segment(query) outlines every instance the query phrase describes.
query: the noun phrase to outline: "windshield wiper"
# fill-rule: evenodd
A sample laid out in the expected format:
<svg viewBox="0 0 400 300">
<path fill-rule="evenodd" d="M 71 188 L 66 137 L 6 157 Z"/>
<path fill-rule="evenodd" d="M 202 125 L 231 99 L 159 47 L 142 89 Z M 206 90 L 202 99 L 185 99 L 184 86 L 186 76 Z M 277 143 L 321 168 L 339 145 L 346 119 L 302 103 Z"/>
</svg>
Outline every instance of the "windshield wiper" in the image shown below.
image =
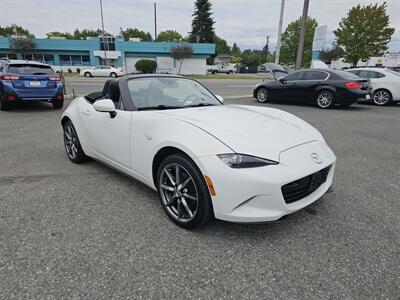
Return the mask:
<svg viewBox="0 0 400 300">
<path fill-rule="evenodd" d="M 139 112 L 141 110 L 162 110 L 171 109 L 175 109 L 186 108 L 183 106 L 175 106 L 161 105 L 157 105 L 159 106 L 154 106 L 144 107 L 138 108 Z"/>
<path fill-rule="evenodd" d="M 198 103 L 198 104 L 186 106 L 187 107 L 196 107 L 211 106 L 216 106 L 216 104 L 208 103 Z"/>
</svg>

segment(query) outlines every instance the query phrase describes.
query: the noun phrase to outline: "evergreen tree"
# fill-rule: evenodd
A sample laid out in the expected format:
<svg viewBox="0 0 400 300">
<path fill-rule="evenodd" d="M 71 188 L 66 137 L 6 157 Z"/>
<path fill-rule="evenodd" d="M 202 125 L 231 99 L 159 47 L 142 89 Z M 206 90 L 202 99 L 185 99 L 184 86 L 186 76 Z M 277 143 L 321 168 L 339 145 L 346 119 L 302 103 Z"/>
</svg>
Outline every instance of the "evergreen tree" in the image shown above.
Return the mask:
<svg viewBox="0 0 400 300">
<path fill-rule="evenodd" d="M 214 28 L 214 21 L 212 17 L 212 13 L 211 11 L 212 5 L 209 0 L 196 0 L 195 5 L 195 9 L 193 15 L 192 26 L 192 30 L 190 34 L 189 40 L 190 42 L 209 43 L 213 43 L 215 35 Z"/>
<path fill-rule="evenodd" d="M 239 47 L 238 47 L 236 43 L 234 43 L 232 47 L 231 52 L 233 56 L 238 57 L 241 55 L 241 51 Z"/>
</svg>

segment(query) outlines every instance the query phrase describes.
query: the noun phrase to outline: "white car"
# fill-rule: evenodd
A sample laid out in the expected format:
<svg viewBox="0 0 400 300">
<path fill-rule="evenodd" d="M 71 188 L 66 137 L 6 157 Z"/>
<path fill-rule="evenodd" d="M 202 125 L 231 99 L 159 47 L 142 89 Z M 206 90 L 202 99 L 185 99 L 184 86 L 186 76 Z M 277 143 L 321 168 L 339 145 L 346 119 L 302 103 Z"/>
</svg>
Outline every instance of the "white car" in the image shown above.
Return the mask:
<svg viewBox="0 0 400 300">
<path fill-rule="evenodd" d="M 142 182 L 158 192 L 161 203 L 166 213 L 177 225 L 187 228 L 193 228 L 203 224 L 212 217 L 226 221 L 251 223 L 274 221 L 309 205 L 324 195 L 332 184 L 336 158 L 320 133 L 308 123 L 289 113 L 276 109 L 255 106 L 233 105 L 222 105 L 222 97 L 214 95 L 198 82 L 192 79 L 169 75 L 132 75 L 109 81 L 103 91 L 74 99 L 63 114 L 61 122 L 63 128 L 66 154 L 73 163 L 80 163 L 91 157 Z"/>
<path fill-rule="evenodd" d="M 109 77 L 116 78 L 125 75 L 125 74 L 122 69 L 113 67 L 111 66 L 98 66 L 96 67 L 82 70 L 80 73 L 80 76 L 89 77 Z"/>
<path fill-rule="evenodd" d="M 371 84 L 372 88 L 372 100 L 375 104 L 380 106 L 389 104 L 391 102 L 400 101 L 400 73 L 393 71 L 389 69 L 377 68 L 359 68 L 355 69 L 348 70 L 348 72 L 352 73 L 362 78 L 370 79 Z"/>
</svg>

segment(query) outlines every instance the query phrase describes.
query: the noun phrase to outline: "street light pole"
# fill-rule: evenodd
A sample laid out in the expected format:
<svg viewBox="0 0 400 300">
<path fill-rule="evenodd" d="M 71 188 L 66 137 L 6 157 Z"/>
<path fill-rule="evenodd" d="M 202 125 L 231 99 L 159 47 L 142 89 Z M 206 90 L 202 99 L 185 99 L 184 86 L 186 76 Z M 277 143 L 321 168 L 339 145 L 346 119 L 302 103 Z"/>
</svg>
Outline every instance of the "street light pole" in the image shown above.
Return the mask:
<svg viewBox="0 0 400 300">
<path fill-rule="evenodd" d="M 106 54 L 107 56 L 106 51 L 107 53 L 105 45 L 106 44 L 105 41 L 105 33 L 104 24 L 103 11 L 102 0 L 100 0 L 101 19 L 102 27 L 103 36 L 103 40 L 102 43 L 103 41 L 104 53 L 104 62 L 106 65 L 106 58 L 107 60 Z M 107 47 L 108 45 L 108 39 L 107 41 Z"/>
<path fill-rule="evenodd" d="M 155 31 L 154 40 L 158 39 L 157 38 L 157 6 L 155 1 L 154 3 L 154 27 Z"/>
<path fill-rule="evenodd" d="M 303 12 L 301 22 L 301 28 L 299 41 L 297 55 L 295 69 L 296 67 L 296 70 L 301 69 L 304 50 L 305 35 L 306 31 L 307 19 L 308 14 L 309 0 L 304 0 Z"/>
<path fill-rule="evenodd" d="M 276 50 L 275 57 L 275 63 L 278 64 L 279 64 L 280 55 L 281 41 L 282 30 L 283 22 L 284 10 L 285 4 L 285 0 L 281 0 L 281 7 L 279 23 L 278 34 Z"/>
</svg>

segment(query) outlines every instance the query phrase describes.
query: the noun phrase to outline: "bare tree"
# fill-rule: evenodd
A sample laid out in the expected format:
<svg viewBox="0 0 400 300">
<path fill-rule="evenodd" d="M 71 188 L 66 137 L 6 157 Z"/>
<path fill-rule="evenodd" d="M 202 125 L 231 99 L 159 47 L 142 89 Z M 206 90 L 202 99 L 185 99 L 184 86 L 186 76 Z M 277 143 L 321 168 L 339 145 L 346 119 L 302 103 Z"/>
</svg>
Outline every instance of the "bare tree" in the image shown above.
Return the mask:
<svg viewBox="0 0 400 300">
<path fill-rule="evenodd" d="M 193 53 L 193 50 L 191 46 L 185 43 L 184 43 L 171 48 L 171 57 L 179 61 L 180 64 L 178 74 L 180 74 L 182 65 L 185 58 L 186 59 L 192 57 Z"/>
</svg>

